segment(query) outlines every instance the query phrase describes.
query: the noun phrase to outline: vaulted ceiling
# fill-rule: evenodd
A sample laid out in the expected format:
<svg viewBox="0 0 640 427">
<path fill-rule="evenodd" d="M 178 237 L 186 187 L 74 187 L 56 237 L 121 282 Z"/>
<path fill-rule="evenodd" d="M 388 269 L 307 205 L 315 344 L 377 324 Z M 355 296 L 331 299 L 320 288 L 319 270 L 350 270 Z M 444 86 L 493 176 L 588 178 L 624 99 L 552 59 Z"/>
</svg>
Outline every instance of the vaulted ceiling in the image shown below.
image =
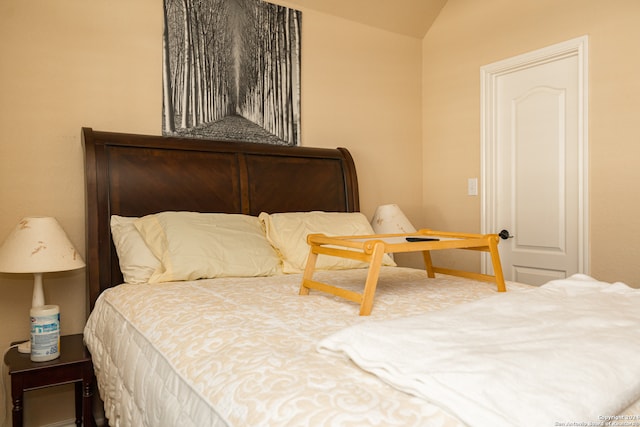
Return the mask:
<svg viewBox="0 0 640 427">
<path fill-rule="evenodd" d="M 289 0 L 285 1 L 293 7 L 309 8 L 317 11 L 393 32 L 417 38 L 423 38 L 447 0 Z"/>
</svg>

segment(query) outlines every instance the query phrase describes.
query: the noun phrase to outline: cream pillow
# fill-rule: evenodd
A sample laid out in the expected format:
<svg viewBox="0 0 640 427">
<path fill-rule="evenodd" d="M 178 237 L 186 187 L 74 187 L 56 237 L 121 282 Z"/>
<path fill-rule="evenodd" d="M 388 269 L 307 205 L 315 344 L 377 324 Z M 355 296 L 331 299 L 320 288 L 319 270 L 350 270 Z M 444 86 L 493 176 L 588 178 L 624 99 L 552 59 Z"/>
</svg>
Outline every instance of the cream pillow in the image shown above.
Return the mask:
<svg viewBox="0 0 640 427">
<path fill-rule="evenodd" d="M 362 213 L 320 212 L 308 212 L 280 213 L 273 214 L 261 213 L 259 217 L 265 228 L 269 241 L 279 252 L 282 258 L 284 273 L 298 273 L 304 271 L 309 251 L 309 246 L 306 239 L 308 234 L 321 233 L 330 236 L 370 235 L 375 234 L 368 220 Z M 330 256 L 320 255 L 316 263 L 316 269 L 330 270 L 338 269 L 366 268 L 370 264 L 355 260 Z M 384 265 L 395 265 L 394 261 L 386 254 L 383 260 Z"/>
<path fill-rule="evenodd" d="M 161 266 L 159 259 L 155 257 L 145 243 L 142 237 L 134 225 L 134 221 L 138 218 L 112 215 L 110 220 L 110 224 L 113 242 L 118 256 L 120 268 L 126 283 L 139 284 L 147 283 L 152 274 Z"/>
<path fill-rule="evenodd" d="M 162 266 L 154 271 L 149 283 L 186 280 L 195 280 L 203 278 L 264 276 L 276 274 L 280 271 L 280 258 L 267 240 L 258 218 L 246 215 L 233 214 L 184 212 L 164 212 L 157 214 L 146 216 L 135 221 L 135 226 L 154 255 L 161 260 Z"/>
</svg>

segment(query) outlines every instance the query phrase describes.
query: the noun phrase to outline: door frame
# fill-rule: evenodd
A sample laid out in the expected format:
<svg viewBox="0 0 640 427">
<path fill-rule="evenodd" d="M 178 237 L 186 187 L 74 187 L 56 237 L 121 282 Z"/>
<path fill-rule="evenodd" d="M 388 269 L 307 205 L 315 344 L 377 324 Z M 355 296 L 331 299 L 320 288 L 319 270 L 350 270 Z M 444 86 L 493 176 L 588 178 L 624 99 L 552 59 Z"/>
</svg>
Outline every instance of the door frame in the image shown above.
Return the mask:
<svg viewBox="0 0 640 427">
<path fill-rule="evenodd" d="M 578 64 L 578 202 L 578 268 L 580 273 L 589 274 L 590 265 L 589 236 L 589 192 L 588 183 L 589 177 L 588 130 L 588 36 L 586 35 L 560 43 L 490 64 L 480 67 L 481 87 L 481 232 L 485 234 L 498 233 L 497 214 L 497 125 L 496 121 L 497 111 L 497 81 L 501 76 L 564 58 L 576 56 Z M 482 254 L 481 271 L 489 274 L 492 270 L 491 261 L 486 254 Z"/>
</svg>

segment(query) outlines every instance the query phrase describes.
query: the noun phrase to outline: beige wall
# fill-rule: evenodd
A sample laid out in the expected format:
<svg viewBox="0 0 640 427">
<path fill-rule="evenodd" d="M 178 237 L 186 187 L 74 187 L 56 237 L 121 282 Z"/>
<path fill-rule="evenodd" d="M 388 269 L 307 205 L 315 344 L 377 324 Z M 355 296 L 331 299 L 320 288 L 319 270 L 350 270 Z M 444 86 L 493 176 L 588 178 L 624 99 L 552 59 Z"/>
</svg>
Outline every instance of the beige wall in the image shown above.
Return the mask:
<svg viewBox="0 0 640 427">
<path fill-rule="evenodd" d="M 344 146 L 352 150 L 359 172 L 362 210 L 369 216 L 377 204 L 398 202 L 417 226 L 478 232 L 480 225 L 480 199 L 466 195 L 466 181 L 480 174 L 479 68 L 483 65 L 585 34 L 590 35 L 590 118 L 591 258 L 592 274 L 603 280 L 621 280 L 640 287 L 637 262 L 640 243 L 639 204 L 632 185 L 639 177 L 640 126 L 637 115 L 640 98 L 640 58 L 638 52 L 640 4 L 637 0 L 482 0 L 450 0 L 423 42 L 303 9 L 303 144 L 310 146 Z M 0 240 L 23 215 L 56 215 L 80 251 L 84 254 L 84 210 L 81 125 L 101 130 L 159 134 L 161 119 L 161 1 L 4 0 L 0 6 Z M 32 277 L 0 274 L 0 348 L 5 348 L 11 340 L 28 337 L 28 309 L 31 293 Z M 45 275 L 46 300 L 61 305 L 63 334 L 81 332 L 84 322 L 84 272 Z M 62 396 L 45 392 L 26 401 L 31 410 L 38 401 L 47 409 L 28 413 L 27 425 L 39 425 L 73 417 L 69 391 Z M 473 256 L 450 262 L 478 267 L 477 258 Z"/>
<path fill-rule="evenodd" d="M 23 216 L 44 215 L 57 217 L 79 250 L 84 255 L 84 207 L 83 166 L 80 128 L 85 125 L 100 130 L 155 134 L 161 133 L 161 62 L 162 2 L 158 0 L 85 1 L 81 0 L 3 0 L 0 4 L 0 201 L 0 241 Z M 412 218 L 419 219 L 421 193 L 420 40 L 397 35 L 303 9 L 302 119 L 303 145 L 327 147 L 345 146 L 353 153 L 359 173 L 362 212 L 370 216 L 377 204 L 393 202 L 401 204 Z M 0 348 L 5 349 L 10 341 L 29 337 L 28 312 L 32 288 L 31 276 L 0 274 Z M 84 271 L 45 275 L 45 294 L 47 301 L 61 306 L 63 334 L 82 332 L 85 319 Z M 72 395 L 65 391 L 31 394 L 27 399 L 26 425 L 42 425 L 73 417 Z"/>
<path fill-rule="evenodd" d="M 424 224 L 434 228 L 474 231 L 480 231 L 480 198 L 466 195 L 467 178 L 480 176 L 480 66 L 583 35 L 589 35 L 589 118 L 591 274 L 605 281 L 622 281 L 640 288 L 640 224 L 639 218 L 640 203 L 634 183 L 640 181 L 640 169 L 637 165 L 640 154 L 640 56 L 637 51 L 640 46 L 640 3 L 636 0 L 527 0 L 449 0 L 423 41 L 423 176 Z M 462 263 L 479 269 L 479 259 L 475 253 L 462 261 L 446 259 L 449 263 Z"/>
</svg>

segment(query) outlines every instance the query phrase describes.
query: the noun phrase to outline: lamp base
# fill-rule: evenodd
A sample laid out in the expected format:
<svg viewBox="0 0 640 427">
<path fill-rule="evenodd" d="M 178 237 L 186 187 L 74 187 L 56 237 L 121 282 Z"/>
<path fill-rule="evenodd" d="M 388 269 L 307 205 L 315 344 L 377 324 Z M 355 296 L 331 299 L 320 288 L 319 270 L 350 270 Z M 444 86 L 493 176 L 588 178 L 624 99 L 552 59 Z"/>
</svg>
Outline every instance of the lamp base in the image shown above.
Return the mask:
<svg viewBox="0 0 640 427">
<path fill-rule="evenodd" d="M 31 352 L 31 344 L 30 340 L 28 341 L 26 341 L 18 345 L 18 352 L 21 353 L 30 354 Z"/>
</svg>

